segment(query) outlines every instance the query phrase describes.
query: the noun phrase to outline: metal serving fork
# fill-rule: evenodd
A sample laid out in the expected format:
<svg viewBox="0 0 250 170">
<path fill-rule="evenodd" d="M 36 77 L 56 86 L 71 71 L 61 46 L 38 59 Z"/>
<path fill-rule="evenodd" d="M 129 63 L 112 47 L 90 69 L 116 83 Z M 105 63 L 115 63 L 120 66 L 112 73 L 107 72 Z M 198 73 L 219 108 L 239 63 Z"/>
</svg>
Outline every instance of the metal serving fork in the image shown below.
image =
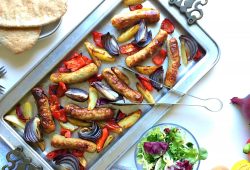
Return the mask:
<svg viewBox="0 0 250 170">
<path fill-rule="evenodd" d="M 4 67 L 3 65 L 0 69 L 0 78 L 2 78 L 7 72 L 5 68 Z M 4 92 L 5 86 L 4 88 L 1 84 L 0 87 L 0 95 L 4 93 Z"/>
</svg>

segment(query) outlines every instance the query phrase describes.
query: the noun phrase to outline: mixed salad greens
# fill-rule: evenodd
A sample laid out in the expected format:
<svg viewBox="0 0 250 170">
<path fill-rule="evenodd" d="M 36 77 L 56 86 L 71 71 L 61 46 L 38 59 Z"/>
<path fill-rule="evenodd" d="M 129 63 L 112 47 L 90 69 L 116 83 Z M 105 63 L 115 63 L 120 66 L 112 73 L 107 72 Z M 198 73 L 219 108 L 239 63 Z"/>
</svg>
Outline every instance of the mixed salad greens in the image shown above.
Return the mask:
<svg viewBox="0 0 250 170">
<path fill-rule="evenodd" d="M 146 136 L 142 138 L 142 139 L 138 145 L 137 156 L 136 155 L 137 162 L 143 166 L 143 169 L 150 170 L 192 170 L 194 165 L 200 160 L 205 160 L 207 157 L 207 153 L 206 149 L 200 148 L 199 150 L 195 148 L 193 143 L 185 141 L 185 134 L 181 132 L 181 129 L 174 127 L 166 127 L 163 131 L 160 127 L 156 127 L 149 131 Z"/>
</svg>

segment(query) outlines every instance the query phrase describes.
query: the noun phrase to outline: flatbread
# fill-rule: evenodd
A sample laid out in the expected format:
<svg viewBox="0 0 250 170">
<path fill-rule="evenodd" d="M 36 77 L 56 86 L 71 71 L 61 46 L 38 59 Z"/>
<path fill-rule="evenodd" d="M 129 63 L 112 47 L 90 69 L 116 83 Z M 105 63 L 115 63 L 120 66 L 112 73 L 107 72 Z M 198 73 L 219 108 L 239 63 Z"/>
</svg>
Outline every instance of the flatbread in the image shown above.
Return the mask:
<svg viewBox="0 0 250 170">
<path fill-rule="evenodd" d="M 37 27 L 45 25 L 53 22 L 57 20 L 63 16 L 67 9 L 67 6 L 66 1 L 68 0 L 1 0 L 0 5 L 0 27 Z"/>
<path fill-rule="evenodd" d="M 7 47 L 8 48 L 15 53 L 20 53 L 33 47 L 38 39 L 41 31 L 41 27 L 29 28 L 8 28 L 0 27 L 0 43 Z"/>
</svg>

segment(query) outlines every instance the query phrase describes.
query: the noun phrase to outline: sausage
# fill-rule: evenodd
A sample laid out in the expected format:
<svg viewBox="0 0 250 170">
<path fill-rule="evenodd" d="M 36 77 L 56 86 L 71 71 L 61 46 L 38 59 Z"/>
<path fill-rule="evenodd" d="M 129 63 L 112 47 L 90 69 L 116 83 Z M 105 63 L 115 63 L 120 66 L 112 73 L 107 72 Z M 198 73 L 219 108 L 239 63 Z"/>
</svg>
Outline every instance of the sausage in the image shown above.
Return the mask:
<svg viewBox="0 0 250 170">
<path fill-rule="evenodd" d="M 74 118 L 82 120 L 90 121 L 99 120 L 104 120 L 108 119 L 113 118 L 114 114 L 113 110 L 109 108 L 94 108 L 93 110 L 89 110 L 86 108 L 81 108 L 76 105 L 72 104 L 68 104 L 70 105 L 66 105 L 65 108 L 66 113 L 73 117 Z"/>
<path fill-rule="evenodd" d="M 130 84 L 130 82 L 128 76 L 121 71 L 116 67 L 111 67 L 111 69 L 118 78 L 128 85 Z"/>
<path fill-rule="evenodd" d="M 96 151 L 96 144 L 90 141 L 85 140 L 78 138 L 66 138 L 63 136 L 56 134 L 52 136 L 51 145 L 52 146 L 56 148 L 65 149 L 76 149 L 81 151 L 94 152 Z"/>
<path fill-rule="evenodd" d="M 137 91 L 132 89 L 125 83 L 116 76 L 116 74 L 109 68 L 107 68 L 103 70 L 102 74 L 107 83 L 111 86 L 111 88 L 117 92 L 118 93 L 122 95 L 132 102 L 134 102 L 141 103 L 143 100 L 143 96 Z"/>
<path fill-rule="evenodd" d="M 132 67 L 137 65 L 141 62 L 152 56 L 163 44 L 168 35 L 169 34 L 165 31 L 161 29 L 160 29 L 159 33 L 156 36 L 146 47 L 136 53 L 132 55 L 127 57 L 126 60 L 126 64 L 128 67 Z"/>
<path fill-rule="evenodd" d="M 98 73 L 98 67 L 93 63 L 91 63 L 87 65 L 74 72 L 68 73 L 54 73 L 50 76 L 50 80 L 55 83 L 62 82 L 66 83 L 67 84 L 79 83 L 84 81 L 88 79 Z"/>
<path fill-rule="evenodd" d="M 165 85 L 170 88 L 171 88 L 175 85 L 177 77 L 178 71 L 178 69 L 180 65 L 180 58 L 178 44 L 177 40 L 175 38 L 171 38 L 169 41 L 169 49 L 168 66 L 166 74 Z"/>
<path fill-rule="evenodd" d="M 32 94 L 34 97 L 36 101 L 38 110 L 38 113 L 41 120 L 41 125 L 43 128 L 44 132 L 49 133 L 55 131 L 55 123 L 52 116 L 50 108 L 48 99 L 46 95 L 42 89 L 37 87 L 32 89 Z"/>
<path fill-rule="evenodd" d="M 154 23 L 159 21 L 160 19 L 160 15 L 159 11 L 151 8 L 142 8 L 144 9 L 140 9 L 133 11 L 127 12 L 129 13 L 115 15 L 111 20 L 112 25 L 118 29 L 122 29 L 126 28 L 130 26 L 132 26 L 139 22 L 139 21 L 143 19 L 148 23 Z"/>
</svg>

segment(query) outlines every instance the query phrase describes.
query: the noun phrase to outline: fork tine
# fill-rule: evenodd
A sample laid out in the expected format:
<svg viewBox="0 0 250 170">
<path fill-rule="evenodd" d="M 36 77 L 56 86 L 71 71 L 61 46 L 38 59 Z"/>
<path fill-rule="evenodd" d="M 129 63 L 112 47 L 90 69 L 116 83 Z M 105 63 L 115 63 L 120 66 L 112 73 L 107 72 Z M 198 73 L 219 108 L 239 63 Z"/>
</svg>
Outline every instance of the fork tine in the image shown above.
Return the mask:
<svg viewBox="0 0 250 170">
<path fill-rule="evenodd" d="M 0 69 L 0 71 L 3 70 L 5 70 L 3 65 Z"/>
<path fill-rule="evenodd" d="M 6 70 L 1 71 L 0 69 L 0 78 L 4 76 L 7 72 Z"/>
<path fill-rule="evenodd" d="M 5 89 L 5 87 L 1 85 L 0 86 L 0 90 L 3 89 Z"/>
</svg>

